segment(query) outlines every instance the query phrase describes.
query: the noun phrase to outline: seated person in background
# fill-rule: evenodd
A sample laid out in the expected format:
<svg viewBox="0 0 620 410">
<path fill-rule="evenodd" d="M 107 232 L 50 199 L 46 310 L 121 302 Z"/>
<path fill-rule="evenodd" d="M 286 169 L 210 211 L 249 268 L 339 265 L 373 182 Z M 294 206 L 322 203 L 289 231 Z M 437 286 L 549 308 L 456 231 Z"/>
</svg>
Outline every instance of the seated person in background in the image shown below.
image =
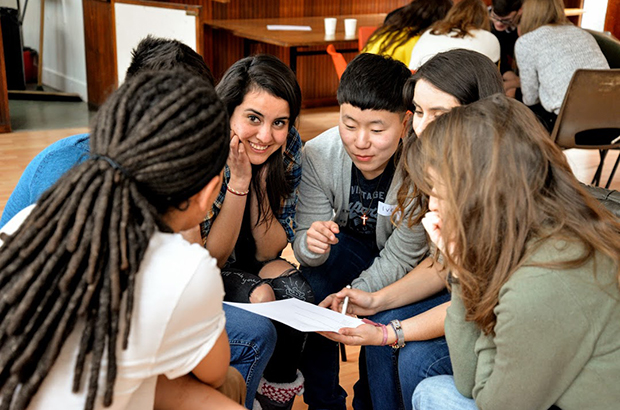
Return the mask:
<svg viewBox="0 0 620 410">
<path fill-rule="evenodd" d="M 521 12 L 522 0 L 493 0 L 492 5 L 489 9 L 489 14 L 492 25 L 491 28 L 491 33 L 497 37 L 500 45 L 500 71 L 503 76 L 508 72 L 514 73 L 516 66 L 514 54 L 514 46 L 518 37 L 517 26 Z"/>
<path fill-rule="evenodd" d="M 240 409 L 244 408 L 213 389 L 225 383 L 230 355 L 222 307 L 223 287 L 215 260 L 203 248 L 190 244 L 177 233 L 198 223 L 209 210 L 221 183 L 221 174 L 228 152 L 228 128 L 226 110 L 207 80 L 181 70 L 136 74 L 115 92 L 97 113 L 91 136 L 92 155 L 63 175 L 35 204 L 21 211 L 3 229 L 0 251 L 0 286 L 3 297 L 0 348 L 3 363 L 0 400 L 5 408 L 37 409 L 64 408 L 104 409 L 191 408 L 191 403 L 201 403 L 199 408 Z M 152 128 L 153 120 L 162 125 Z"/>
<path fill-rule="evenodd" d="M 496 37 L 490 33 L 490 25 L 488 12 L 482 0 L 461 0 L 452 7 L 444 19 L 437 22 L 421 36 L 413 50 L 409 66 L 410 70 L 416 70 L 425 62 L 437 53 L 459 48 L 470 49 L 484 54 L 496 64 L 500 58 L 500 45 Z"/>
<path fill-rule="evenodd" d="M 301 177 L 301 139 L 294 126 L 301 107 L 301 90 L 291 69 L 276 57 L 267 54 L 248 57 L 235 62 L 226 72 L 216 88 L 230 116 L 230 152 L 220 193 L 211 211 L 201 226 L 201 235 L 205 246 L 221 266 L 227 301 L 253 303 L 291 298 L 314 302 L 310 287 L 297 269 L 279 256 L 294 235 L 297 193 Z M 274 322 L 278 337 L 274 353 L 265 370 L 256 397 L 263 410 L 290 408 L 296 395 L 303 391 L 303 376 L 298 370 L 305 334 L 278 322 Z"/>
<path fill-rule="evenodd" d="M 620 393 L 617 383 L 620 366 L 620 223 L 585 191 L 574 177 L 564 156 L 529 110 L 518 101 L 497 95 L 466 107 L 455 109 L 428 126 L 420 140 L 405 157 L 415 184 L 431 199 L 424 225 L 451 273 L 452 299 L 446 318 L 446 334 L 455 375 L 427 378 L 418 385 L 412 399 L 415 410 L 496 409 L 519 409 L 606 410 L 619 407 Z"/>
<path fill-rule="evenodd" d="M 374 410 L 411 409 L 411 394 L 420 381 L 432 375 L 453 374 L 443 329 L 443 323 L 449 299 L 443 278 L 445 274 L 439 262 L 433 262 L 429 256 L 403 278 L 388 286 L 370 293 L 357 289 L 345 289 L 325 299 L 321 305 L 340 311 L 343 297 L 350 296 L 348 312 L 367 317 L 376 323 L 386 324 L 387 340 L 383 339 L 383 326 L 363 325 L 355 329 L 343 328 L 339 334 L 328 333 L 324 335 L 339 342 L 354 345 L 366 345 L 366 360 L 369 387 Z M 468 104 L 493 94 L 502 92 L 502 81 L 496 66 L 485 55 L 469 50 L 458 49 L 439 54 L 427 61 L 405 85 L 404 96 L 414 114 L 413 121 L 414 135 L 410 135 L 404 145 L 404 149 L 413 142 L 428 124 L 454 107 Z M 403 168 L 402 197 L 411 196 L 411 179 Z M 395 328 L 389 325 L 392 321 L 403 329 L 403 340 L 398 340 Z M 399 349 L 392 348 L 389 344 L 396 344 Z"/>
<path fill-rule="evenodd" d="M 518 64 L 522 101 L 532 109 L 548 131 L 552 131 L 573 74 L 578 69 L 602 69 L 609 68 L 608 63 L 592 35 L 569 22 L 565 15 L 563 2 L 559 0 L 528 0 L 524 2 L 522 14 L 518 28 L 520 36 L 515 45 L 515 55 Z"/>
<path fill-rule="evenodd" d="M 408 64 L 410 60 L 412 51 L 421 34 L 435 22 L 444 18 L 452 5 L 452 0 L 413 0 L 411 3 L 390 14 L 381 27 L 376 30 L 369 39 L 363 51 L 364 52 L 382 55 L 389 55 L 394 59 Z"/>
<path fill-rule="evenodd" d="M 81 134 L 62 139 L 52 144 L 36 156 L 28 165 L 8 201 L 3 213 L 0 227 L 6 223 L 17 213 L 33 203 L 67 171 L 88 158 L 90 151 L 90 134 Z M 230 338 L 231 356 L 231 363 L 244 377 L 247 383 L 247 406 L 251 409 L 255 393 L 263 371 L 275 347 L 276 336 L 274 327 L 269 319 L 224 304 L 226 316 L 226 329 Z M 153 37 L 149 36 L 141 41 L 133 51 L 131 63 L 127 71 L 126 80 L 144 71 L 157 70 L 181 69 L 196 74 L 213 85 L 213 76 L 201 56 L 186 45 L 178 41 Z"/>
<path fill-rule="evenodd" d="M 386 56 L 362 53 L 350 62 L 341 79 L 337 94 L 340 107 L 339 125 L 314 138 L 305 145 L 303 153 L 303 171 L 297 211 L 298 228 L 293 245 L 295 255 L 318 301 L 350 284 L 354 287 L 368 291 L 378 290 L 399 279 L 426 257 L 428 249 L 422 226 L 410 228 L 404 225 L 396 228 L 390 220 L 396 201 L 396 192 L 400 182 L 394 176 L 398 155 L 409 118 L 402 96 L 403 87 L 411 74 L 405 65 Z M 303 354 L 302 370 L 306 378 L 305 400 L 311 409 L 345 409 L 345 391 L 339 386 L 338 377 L 339 360 L 337 344 L 317 334 L 309 334 Z M 355 402 L 363 398 L 357 394 L 368 393 L 363 389 L 356 389 Z"/>
</svg>

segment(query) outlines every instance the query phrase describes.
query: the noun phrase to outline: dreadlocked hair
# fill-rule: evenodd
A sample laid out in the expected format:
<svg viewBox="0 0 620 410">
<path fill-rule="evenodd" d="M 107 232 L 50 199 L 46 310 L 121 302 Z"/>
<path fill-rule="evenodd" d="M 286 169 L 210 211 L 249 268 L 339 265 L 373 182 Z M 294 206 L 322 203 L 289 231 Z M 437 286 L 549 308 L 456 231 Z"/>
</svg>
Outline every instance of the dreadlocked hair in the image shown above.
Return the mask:
<svg viewBox="0 0 620 410">
<path fill-rule="evenodd" d="M 132 316 L 136 276 L 154 230 L 170 231 L 160 217 L 172 207 L 180 207 L 222 170 L 228 154 L 228 117 L 212 86 L 203 79 L 185 72 L 156 72 L 148 72 L 134 76 L 112 95 L 98 112 L 91 136 L 91 158 L 74 167 L 46 192 L 16 233 L 5 237 L 5 243 L 0 249 L 0 318 L 0 409 L 25 409 L 54 364 L 67 337 L 76 327 L 82 333 L 74 372 L 73 391 L 78 392 L 87 372 L 86 410 L 93 409 L 98 390 L 98 383 L 104 357 L 107 361 L 103 405 L 107 407 L 112 404 L 116 374 L 116 339 L 122 339 L 123 349 L 127 348 Z"/>
</svg>

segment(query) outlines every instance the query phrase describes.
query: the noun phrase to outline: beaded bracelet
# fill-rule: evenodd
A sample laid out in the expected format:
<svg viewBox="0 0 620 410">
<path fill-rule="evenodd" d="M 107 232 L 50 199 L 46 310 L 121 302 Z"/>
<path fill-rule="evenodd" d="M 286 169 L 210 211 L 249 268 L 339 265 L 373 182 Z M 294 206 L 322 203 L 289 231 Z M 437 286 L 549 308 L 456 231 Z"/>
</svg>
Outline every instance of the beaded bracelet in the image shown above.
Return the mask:
<svg viewBox="0 0 620 410">
<path fill-rule="evenodd" d="M 242 197 L 242 196 L 246 196 L 248 195 L 250 191 L 249 189 L 245 191 L 242 192 L 238 191 L 227 185 L 226 190 L 227 188 L 227 191 L 234 195 Z"/>
</svg>

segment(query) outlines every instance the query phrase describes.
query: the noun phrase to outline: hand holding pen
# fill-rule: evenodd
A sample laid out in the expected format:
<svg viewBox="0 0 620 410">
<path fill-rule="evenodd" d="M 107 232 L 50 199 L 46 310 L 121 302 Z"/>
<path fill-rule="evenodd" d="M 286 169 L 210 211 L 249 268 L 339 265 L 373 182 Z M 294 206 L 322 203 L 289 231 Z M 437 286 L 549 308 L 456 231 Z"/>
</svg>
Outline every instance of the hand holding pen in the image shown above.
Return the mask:
<svg viewBox="0 0 620 410">
<path fill-rule="evenodd" d="M 367 316 L 375 314 L 378 310 L 375 306 L 376 302 L 374 293 L 367 292 L 357 289 L 352 289 L 349 285 L 340 291 L 325 298 L 319 305 L 344 314 Z"/>
<path fill-rule="evenodd" d="M 342 307 L 341 314 L 345 315 L 347 312 L 348 305 L 350 298 L 349 296 L 345 296 L 344 301 Z M 346 288 L 347 289 L 351 289 L 351 285 L 347 285 Z"/>
</svg>

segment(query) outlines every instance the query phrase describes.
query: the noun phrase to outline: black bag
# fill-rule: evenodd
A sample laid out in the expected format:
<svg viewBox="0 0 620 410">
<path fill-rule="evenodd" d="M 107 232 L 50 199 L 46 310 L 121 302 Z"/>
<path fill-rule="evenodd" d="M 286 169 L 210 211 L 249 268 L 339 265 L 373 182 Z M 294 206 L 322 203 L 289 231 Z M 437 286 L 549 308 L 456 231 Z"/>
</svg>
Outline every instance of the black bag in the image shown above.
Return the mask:
<svg viewBox="0 0 620 410">
<path fill-rule="evenodd" d="M 10 90 L 25 90 L 25 76 L 23 58 L 23 48 L 20 22 L 17 9 L 0 7 L 0 18 L 2 29 L 2 35 L 4 50 L 5 67 L 7 80 L 7 88 Z"/>
</svg>

